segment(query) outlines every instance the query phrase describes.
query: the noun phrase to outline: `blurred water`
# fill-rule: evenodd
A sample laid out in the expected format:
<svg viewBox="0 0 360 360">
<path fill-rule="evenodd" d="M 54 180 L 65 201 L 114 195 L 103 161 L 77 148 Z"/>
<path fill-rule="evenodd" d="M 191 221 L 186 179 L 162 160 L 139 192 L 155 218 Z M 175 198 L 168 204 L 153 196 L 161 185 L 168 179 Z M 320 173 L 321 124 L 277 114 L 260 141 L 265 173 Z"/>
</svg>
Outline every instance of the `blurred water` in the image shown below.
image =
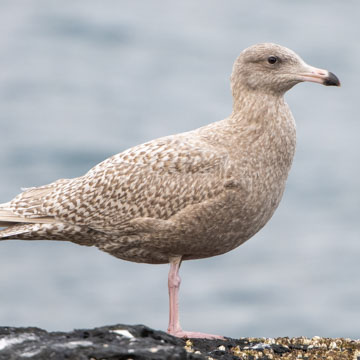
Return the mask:
<svg viewBox="0 0 360 360">
<path fill-rule="evenodd" d="M 229 76 L 233 61 L 242 49 L 256 42 L 273 41 L 295 49 L 309 64 L 332 70 L 342 81 L 342 89 L 326 88 L 313 84 L 300 84 L 286 96 L 299 126 L 297 153 L 284 198 L 272 221 L 256 236 L 240 248 L 220 257 L 184 263 L 182 268 L 181 313 L 183 328 L 235 336 L 337 336 L 360 337 L 359 234 L 359 135 L 358 94 L 360 45 L 358 18 L 360 3 L 356 1 L 236 1 L 114 1 L 79 0 L 60 4 L 46 0 L 3 0 L 0 4 L 0 202 L 8 201 L 20 188 L 48 183 L 58 178 L 79 176 L 101 160 L 128 147 L 162 135 L 188 130 L 226 117 L 231 111 Z M 54 331 L 116 323 L 142 323 L 165 330 L 167 323 L 167 266 L 140 265 L 121 261 L 97 250 L 66 243 L 6 241 L 0 243 L 0 325 L 40 326 Z"/>
</svg>

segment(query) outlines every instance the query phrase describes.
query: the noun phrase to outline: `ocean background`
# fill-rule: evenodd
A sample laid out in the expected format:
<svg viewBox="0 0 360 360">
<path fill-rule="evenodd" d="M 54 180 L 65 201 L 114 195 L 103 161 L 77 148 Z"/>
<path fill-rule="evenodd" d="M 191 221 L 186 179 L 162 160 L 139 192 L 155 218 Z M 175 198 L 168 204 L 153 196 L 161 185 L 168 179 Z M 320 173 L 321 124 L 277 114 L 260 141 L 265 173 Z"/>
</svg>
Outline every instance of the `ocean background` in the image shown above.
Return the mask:
<svg viewBox="0 0 360 360">
<path fill-rule="evenodd" d="M 185 330 L 202 331 L 235 337 L 252 336 L 323 336 L 360 338 L 360 169 L 360 123 L 359 110 L 360 50 L 359 1 L 317 1 L 201 0 L 191 1 L 77 0 L 64 2 L 44 0 L 1 0 L 0 5 L 0 202 L 8 202 L 21 188 L 45 184 L 57 179 L 80 176 L 100 161 L 131 146 L 165 135 L 189 130 L 226 117 L 230 114 L 232 102 L 229 79 L 233 61 L 243 49 L 257 42 L 274 42 L 293 48 L 308 64 L 333 71 L 342 81 L 342 88 L 326 87 L 311 83 L 297 85 L 285 96 L 297 121 L 298 141 L 296 155 L 283 199 L 276 213 L 266 227 L 244 245 L 222 256 L 183 263 L 181 270 L 180 308 L 182 325 Z M 166 330 L 168 318 L 167 278 L 168 265 L 149 265 L 124 262 L 98 250 L 67 243 L 44 241 L 13 241 L 0 241 L 0 326 L 36 326 L 51 330 L 66 330 L 119 323 L 142 324 Z"/>
</svg>

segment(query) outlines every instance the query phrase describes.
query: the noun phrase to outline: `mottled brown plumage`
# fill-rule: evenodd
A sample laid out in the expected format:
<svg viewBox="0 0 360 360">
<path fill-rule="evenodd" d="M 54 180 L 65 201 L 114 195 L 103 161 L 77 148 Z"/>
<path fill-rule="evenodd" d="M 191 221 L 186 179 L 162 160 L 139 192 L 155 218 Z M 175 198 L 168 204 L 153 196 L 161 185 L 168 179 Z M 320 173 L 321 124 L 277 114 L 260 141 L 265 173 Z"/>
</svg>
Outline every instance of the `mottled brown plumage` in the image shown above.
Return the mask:
<svg viewBox="0 0 360 360">
<path fill-rule="evenodd" d="M 119 258 L 135 262 L 162 263 L 215 256 L 229 251 L 242 244 L 263 227 L 273 214 L 281 199 L 294 154 L 296 141 L 294 120 L 288 107 L 283 98 L 284 93 L 297 83 L 306 80 L 332 85 L 340 85 L 335 76 L 327 71 L 309 67 L 293 51 L 274 44 L 258 44 L 243 51 L 234 64 L 231 80 L 233 99 L 233 111 L 228 118 L 189 132 L 165 137 L 132 148 L 108 159 L 96 166 L 83 176 L 73 179 L 61 179 L 51 184 L 26 190 L 7 204 L 0 205 L 0 220 L 8 227 L 0 232 L 0 238 L 68 240 L 82 245 L 95 246 Z"/>
</svg>

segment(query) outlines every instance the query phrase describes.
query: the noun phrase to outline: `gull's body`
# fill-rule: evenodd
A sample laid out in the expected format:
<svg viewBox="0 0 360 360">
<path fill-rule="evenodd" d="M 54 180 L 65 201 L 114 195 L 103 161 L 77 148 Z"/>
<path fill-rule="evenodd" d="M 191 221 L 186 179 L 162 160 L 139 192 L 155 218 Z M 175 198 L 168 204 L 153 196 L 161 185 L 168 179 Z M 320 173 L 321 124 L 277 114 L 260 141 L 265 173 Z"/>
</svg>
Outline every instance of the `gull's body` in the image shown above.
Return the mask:
<svg viewBox="0 0 360 360">
<path fill-rule="evenodd" d="M 292 51 L 274 44 L 258 44 L 244 51 L 235 62 L 232 77 L 232 87 L 234 100 L 233 111 L 228 118 L 189 132 L 161 138 L 134 147 L 110 158 L 96 166 L 83 176 L 73 179 L 62 179 L 48 185 L 26 190 L 8 203 L 0 205 L 0 226 L 8 226 L 0 232 L 0 238 L 66 240 L 83 245 L 94 246 L 124 260 L 149 263 L 171 263 L 169 278 L 170 304 L 170 317 L 169 332 L 178 336 L 195 336 L 200 334 L 182 332 L 177 317 L 177 295 L 179 284 L 178 271 L 181 261 L 215 256 L 232 250 L 247 240 L 263 227 L 273 214 L 281 199 L 294 154 L 296 140 L 295 123 L 288 107 L 283 98 L 283 94 L 298 82 L 308 80 L 331 85 L 340 85 L 335 76 L 329 72 L 308 66 Z M 270 63 L 270 57 L 276 57 L 275 63 Z"/>
</svg>

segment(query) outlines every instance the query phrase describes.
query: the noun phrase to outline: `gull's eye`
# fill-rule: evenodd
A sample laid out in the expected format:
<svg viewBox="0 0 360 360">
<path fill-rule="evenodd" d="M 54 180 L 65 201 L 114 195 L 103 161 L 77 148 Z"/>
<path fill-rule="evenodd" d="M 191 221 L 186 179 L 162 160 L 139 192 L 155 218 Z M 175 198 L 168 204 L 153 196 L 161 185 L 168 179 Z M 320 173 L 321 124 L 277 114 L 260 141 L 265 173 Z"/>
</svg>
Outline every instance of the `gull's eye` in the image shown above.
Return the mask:
<svg viewBox="0 0 360 360">
<path fill-rule="evenodd" d="M 275 64 L 278 60 L 279 59 L 275 56 L 269 56 L 267 60 L 269 64 Z"/>
</svg>

